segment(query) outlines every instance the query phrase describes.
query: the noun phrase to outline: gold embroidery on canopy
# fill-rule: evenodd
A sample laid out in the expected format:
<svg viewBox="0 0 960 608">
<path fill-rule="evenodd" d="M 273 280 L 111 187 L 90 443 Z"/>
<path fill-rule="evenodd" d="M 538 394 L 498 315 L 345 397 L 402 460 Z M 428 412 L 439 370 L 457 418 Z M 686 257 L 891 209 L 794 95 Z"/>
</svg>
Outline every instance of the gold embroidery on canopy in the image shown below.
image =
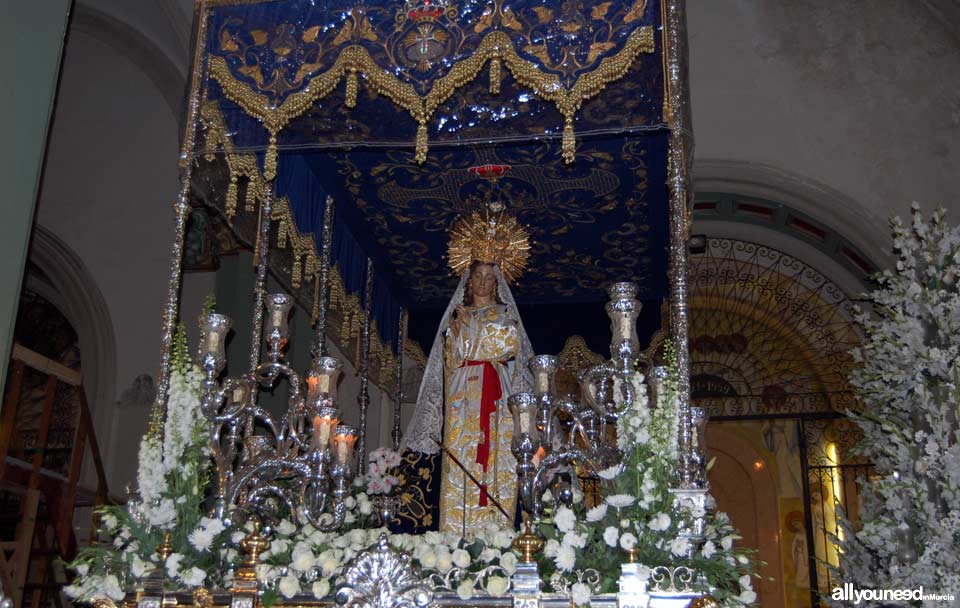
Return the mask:
<svg viewBox="0 0 960 608">
<path fill-rule="evenodd" d="M 646 26 L 633 30 L 620 52 L 601 60 L 597 68 L 580 76 L 570 89 L 565 88 L 557 75 L 541 71 L 535 63 L 522 59 L 518 54 L 509 35 L 499 30 L 492 31 L 483 38 L 473 55 L 453 65 L 447 74 L 436 80 L 426 95 L 420 96 L 411 84 L 405 83 L 377 64 L 364 47 L 352 44 L 343 48 L 331 68 L 314 76 L 306 88 L 290 95 L 280 104 L 275 106 L 266 95 L 259 94 L 234 76 L 224 56 L 208 55 L 209 75 L 220 84 L 225 96 L 239 105 L 247 114 L 260 120 L 270 135 L 265 160 L 264 178 L 272 180 L 276 174 L 277 135 L 293 119 L 304 113 L 318 101 L 331 93 L 346 76 L 348 80 L 347 106 L 352 107 L 356 99 L 357 74 L 362 75 L 368 86 L 379 94 L 385 95 L 399 107 L 407 111 L 418 124 L 415 146 L 417 163 L 425 163 L 427 150 L 427 124 L 435 111 L 459 89 L 477 78 L 486 62 L 495 62 L 490 66 L 491 89 L 499 89 L 499 74 L 501 66 L 509 70 L 518 84 L 529 88 L 541 98 L 554 103 L 564 119 L 562 152 L 565 162 L 572 162 L 575 154 L 573 120 L 582 103 L 596 95 L 608 84 L 623 77 L 639 54 L 655 52 L 654 28 Z"/>
</svg>

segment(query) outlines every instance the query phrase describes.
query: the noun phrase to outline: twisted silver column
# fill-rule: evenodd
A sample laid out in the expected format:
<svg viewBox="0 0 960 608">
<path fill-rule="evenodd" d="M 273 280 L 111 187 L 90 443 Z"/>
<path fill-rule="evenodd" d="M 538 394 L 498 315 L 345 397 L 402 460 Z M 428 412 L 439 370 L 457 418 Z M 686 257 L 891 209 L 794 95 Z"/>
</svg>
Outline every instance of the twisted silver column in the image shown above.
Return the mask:
<svg viewBox="0 0 960 608">
<path fill-rule="evenodd" d="M 367 258 L 364 300 L 364 314 L 361 341 L 361 350 L 359 360 L 360 390 L 358 395 L 359 415 L 359 436 L 357 449 L 359 473 L 366 474 L 366 446 L 367 412 L 370 404 L 369 387 L 369 365 L 372 312 L 373 270 L 372 259 Z"/>
<path fill-rule="evenodd" d="M 401 423 L 401 412 L 403 393 L 402 389 L 403 369 L 403 356 L 404 346 L 406 339 L 408 310 L 401 308 L 399 323 L 396 354 L 395 381 L 394 412 L 393 428 L 391 434 L 393 442 L 393 450 L 399 450 L 400 442 L 402 436 Z"/>
<path fill-rule="evenodd" d="M 163 310 L 160 367 L 154 404 L 155 415 L 151 417 L 151 424 L 160 423 L 165 415 L 166 398 L 170 380 L 173 337 L 179 312 L 179 299 L 185 231 L 190 208 L 189 201 L 197 125 L 200 112 L 200 95 L 208 18 L 207 1 L 200 0 L 198 11 L 198 26 L 196 32 L 195 53 L 191 72 L 186 124 L 179 160 L 180 186 L 174 207 L 175 217 L 174 239 L 170 251 L 170 266 L 166 298 Z"/>
<path fill-rule="evenodd" d="M 327 196 L 325 203 L 320 259 L 319 286 L 316 305 L 317 309 L 317 316 L 315 330 L 315 339 L 312 353 L 315 359 L 328 355 L 326 344 L 327 322 L 327 310 L 329 305 L 332 239 L 334 200 L 331 196 Z"/>
</svg>

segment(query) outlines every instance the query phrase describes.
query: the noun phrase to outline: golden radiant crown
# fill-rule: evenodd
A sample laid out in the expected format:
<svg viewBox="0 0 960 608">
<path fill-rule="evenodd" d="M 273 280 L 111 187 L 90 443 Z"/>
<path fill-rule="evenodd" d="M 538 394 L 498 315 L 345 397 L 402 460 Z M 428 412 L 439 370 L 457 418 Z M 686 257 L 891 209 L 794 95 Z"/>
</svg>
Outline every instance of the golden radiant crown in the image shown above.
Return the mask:
<svg viewBox="0 0 960 608">
<path fill-rule="evenodd" d="M 452 271 L 461 276 L 468 270 L 472 262 L 477 261 L 496 264 L 508 283 L 512 282 L 524 272 L 528 262 L 530 245 L 528 231 L 512 216 L 501 210 L 486 209 L 482 211 L 476 211 L 457 219 L 451 229 L 448 251 L 448 263 Z"/>
</svg>

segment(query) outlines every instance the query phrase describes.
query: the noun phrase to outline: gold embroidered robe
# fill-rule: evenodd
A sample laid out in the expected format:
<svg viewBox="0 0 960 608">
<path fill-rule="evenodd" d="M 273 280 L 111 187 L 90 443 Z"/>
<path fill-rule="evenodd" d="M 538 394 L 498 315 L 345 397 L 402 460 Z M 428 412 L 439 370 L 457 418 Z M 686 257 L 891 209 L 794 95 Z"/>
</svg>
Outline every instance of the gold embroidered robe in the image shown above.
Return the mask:
<svg viewBox="0 0 960 608">
<path fill-rule="evenodd" d="M 519 349 L 517 322 L 508 314 L 506 305 L 496 304 L 469 310 L 469 319 L 463 319 L 459 336 L 448 335 L 444 348 L 445 399 L 444 406 L 444 443 L 470 472 L 487 487 L 488 494 L 498 501 L 512 517 L 515 507 L 517 487 L 516 462 L 510 451 L 513 429 L 512 419 L 506 404 L 516 373 L 515 357 Z M 491 521 L 512 526 L 512 519 L 507 521 L 490 500 L 486 506 L 481 506 L 481 492 L 456 464 L 447 457 L 443 459 L 440 499 L 440 531 L 468 535 L 480 524 Z M 490 416 L 489 452 L 486 473 L 477 461 L 478 446 L 485 441 L 480 419 L 485 367 L 482 362 L 490 362 L 500 384 L 501 397 L 496 402 L 496 409 Z"/>
</svg>

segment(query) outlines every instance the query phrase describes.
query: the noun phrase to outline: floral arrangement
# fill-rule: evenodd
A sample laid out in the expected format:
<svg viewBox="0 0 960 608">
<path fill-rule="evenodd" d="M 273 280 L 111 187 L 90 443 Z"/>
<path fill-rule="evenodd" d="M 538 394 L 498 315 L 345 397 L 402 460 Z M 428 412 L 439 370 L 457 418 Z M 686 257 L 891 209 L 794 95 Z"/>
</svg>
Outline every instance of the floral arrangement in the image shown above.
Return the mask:
<svg viewBox="0 0 960 608">
<path fill-rule="evenodd" d="M 69 596 L 82 601 L 90 601 L 105 596 L 116 601 L 122 599 L 125 590 L 156 567 L 164 567 L 172 583 L 189 588 L 223 583 L 219 575 L 227 570 L 219 567 L 226 554 L 211 549 L 222 546 L 228 535 L 223 522 L 204 515 L 205 490 L 209 482 L 211 465 L 208 447 L 208 429 L 199 409 L 202 373 L 190 358 L 184 329 L 181 325 L 175 335 L 172 356 L 172 371 L 167 403 L 166 422 L 156 409 L 152 412 L 150 427 L 140 444 L 138 475 L 139 499 L 124 506 L 106 506 L 99 511 L 103 531 L 113 539 L 112 545 L 85 547 L 71 565 L 79 575 L 75 583 L 64 590 Z M 164 564 L 160 564 L 156 549 L 163 541 L 165 533 L 169 533 L 173 552 Z"/>
<path fill-rule="evenodd" d="M 751 586 L 751 561 L 745 551 L 733 547 L 738 536 L 725 514 L 677 512 L 670 490 L 677 460 L 677 405 L 675 377 L 667 381 L 665 393 L 655 408 L 650 406 L 641 374 L 631 379 L 638 397 L 617 425 L 619 447 L 627 455 L 622 465 L 602 472 L 610 491 L 602 503 L 587 509 L 582 492 L 574 488 L 572 506 L 555 506 L 537 528 L 546 540 L 539 567 L 548 591 L 567 594 L 576 605 L 586 605 L 593 594 L 614 591 L 626 553 L 631 552 L 650 574 L 659 566 L 687 566 L 702 574 L 701 582 L 725 606 L 746 606 L 757 598 Z M 101 509 L 102 530 L 113 539 L 112 544 L 85 548 L 71 565 L 79 575 L 66 593 L 84 602 L 106 597 L 118 601 L 150 572 L 162 567 L 170 589 L 229 588 L 241 541 L 252 529 L 252 523 L 233 524 L 207 515 L 205 499 L 212 474 L 207 424 L 200 412 L 201 371 L 190 359 L 182 327 L 176 335 L 166 418 L 154 411 L 150 430 L 141 442 L 138 476 L 140 499 L 125 506 Z M 401 455 L 382 447 L 370 453 L 366 475 L 354 479 L 343 528 L 331 534 L 284 519 L 268 530 L 271 542 L 256 570 L 264 605 L 307 592 L 319 599 L 328 596 L 348 563 L 385 533 L 394 546 L 411 554 L 415 564 L 437 589 L 454 592 L 465 600 L 480 592 L 495 597 L 507 593 L 518 561 L 510 546 L 517 532 L 493 524 L 475 531 L 471 538 L 433 532 L 420 535 L 391 534 L 379 525 L 378 501 L 400 484 L 395 472 Z M 700 547 L 692 547 L 680 531 L 696 516 L 707 516 L 706 537 Z M 162 564 L 157 548 L 168 534 L 170 555 Z"/>
<path fill-rule="evenodd" d="M 854 353 L 858 365 L 851 379 L 864 405 L 863 413 L 850 413 L 865 435 L 857 450 L 875 464 L 876 477 L 871 484 L 863 484 L 862 529 L 855 532 L 850 522 L 841 518 L 843 532 L 840 579 L 861 588 L 924 589 L 960 589 L 960 431 L 957 406 L 960 396 L 960 228 L 948 228 L 943 210 L 936 211 L 928 223 L 916 204 L 912 208 L 912 226 L 905 226 L 897 217 L 892 221 L 896 267 L 877 276 L 879 288 L 869 295 L 877 314 L 859 318 L 867 333 L 866 343 Z"/>
<path fill-rule="evenodd" d="M 675 375 L 668 377 L 663 394 L 654 408 L 650 405 L 642 376 L 636 374 L 632 380 L 637 397 L 629 410 L 617 422 L 617 445 L 627 455 L 621 465 L 599 472 L 612 489 L 601 503 L 587 509 L 579 502 L 572 507 L 559 506 L 553 511 L 552 524 L 541 524 L 540 531 L 547 539 L 544 552 L 548 577 L 565 581 L 554 587 L 570 587 L 572 599 L 578 605 L 587 604 L 591 593 L 615 591 L 621 565 L 629 552 L 641 565 L 641 571 L 649 574 L 659 566 L 686 566 L 702 574 L 713 596 L 724 606 L 740 606 L 752 604 L 757 599 L 751 581 L 753 564 L 749 551 L 735 548 L 734 541 L 740 538 L 725 513 L 677 512 L 670 489 L 674 479 L 677 458 L 678 406 Z M 704 542 L 695 551 L 681 531 L 693 518 L 707 516 Z M 586 573 L 594 572 L 596 584 L 590 585 Z"/>
</svg>

